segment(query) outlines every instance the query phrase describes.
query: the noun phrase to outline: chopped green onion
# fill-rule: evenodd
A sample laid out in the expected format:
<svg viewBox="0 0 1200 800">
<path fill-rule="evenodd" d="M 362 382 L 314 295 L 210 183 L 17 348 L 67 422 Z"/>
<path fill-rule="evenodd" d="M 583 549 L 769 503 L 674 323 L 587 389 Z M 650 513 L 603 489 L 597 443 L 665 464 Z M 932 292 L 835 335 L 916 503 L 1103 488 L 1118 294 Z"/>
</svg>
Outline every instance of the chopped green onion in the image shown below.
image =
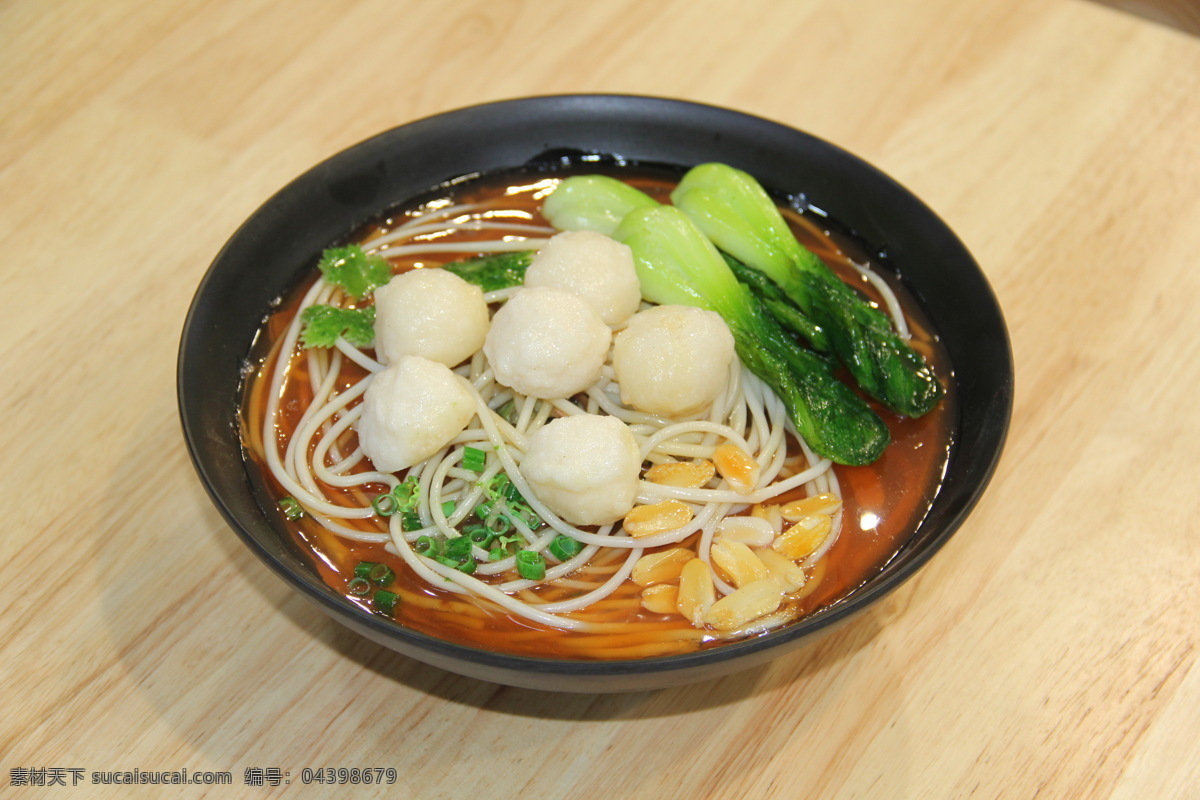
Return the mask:
<svg viewBox="0 0 1200 800">
<path fill-rule="evenodd" d="M 518 534 L 504 536 L 499 536 L 494 539 L 492 546 L 489 552 L 489 561 L 497 561 L 512 555 L 525 543 L 524 538 Z"/>
<path fill-rule="evenodd" d="M 348 582 L 347 589 L 350 594 L 357 596 L 365 596 L 371 589 L 370 583 L 366 578 L 360 577 L 356 577 Z"/>
<path fill-rule="evenodd" d="M 469 537 L 465 536 L 460 536 L 447 541 L 444 548 L 443 553 L 445 557 L 453 559 L 460 563 L 471 556 L 473 543 Z"/>
<path fill-rule="evenodd" d="M 549 552 L 557 559 L 561 562 L 565 562 L 579 553 L 583 549 L 584 545 L 577 540 L 566 535 L 560 534 L 552 541 L 548 547 Z"/>
<path fill-rule="evenodd" d="M 279 501 L 279 507 L 286 518 L 290 520 L 295 520 L 301 518 L 305 512 L 297 500 L 294 497 L 288 496 Z"/>
<path fill-rule="evenodd" d="M 462 561 L 442 556 L 436 556 L 435 560 L 444 565 L 468 574 L 474 573 L 477 568 L 477 562 L 471 555 Z"/>
<path fill-rule="evenodd" d="M 509 400 L 498 408 L 496 413 L 508 423 L 513 424 L 517 421 L 517 411 L 515 401 Z"/>
<path fill-rule="evenodd" d="M 492 532 L 482 525 L 473 525 L 464 529 L 464 535 L 471 540 L 473 544 L 485 549 L 489 547 L 496 537 L 496 534 Z"/>
<path fill-rule="evenodd" d="M 511 481 L 508 475 L 502 472 L 496 475 L 483 487 L 489 499 L 476 506 L 475 513 L 480 519 L 485 520 L 491 529 L 499 534 L 507 531 L 506 523 L 496 523 L 492 521 L 496 515 L 507 517 L 509 522 L 520 522 L 535 530 L 542 526 L 543 522 L 538 514 L 530 508 L 518 489 Z"/>
<path fill-rule="evenodd" d="M 543 522 L 539 515 L 531 508 L 522 504 L 511 509 L 511 513 L 533 531 L 542 526 Z"/>
<path fill-rule="evenodd" d="M 512 545 L 520 545 L 524 543 L 524 540 L 522 536 L 518 534 L 510 534 L 512 535 L 502 536 L 499 539 L 500 544 L 512 550 Z"/>
<path fill-rule="evenodd" d="M 399 595 L 390 591 L 380 589 L 375 592 L 373 596 L 374 604 L 377 611 L 389 616 L 393 615 L 395 609 L 399 601 Z"/>
<path fill-rule="evenodd" d="M 523 579 L 536 581 L 544 579 L 546 572 L 545 560 L 541 553 L 528 550 L 522 550 L 516 554 L 516 565 L 518 573 Z"/>
<path fill-rule="evenodd" d="M 439 551 L 439 542 L 434 538 L 427 535 L 422 535 L 416 539 L 413 545 L 414 551 L 420 555 L 436 555 Z"/>
<path fill-rule="evenodd" d="M 377 586 L 385 587 L 391 584 L 395 580 L 396 576 L 393 570 L 385 564 L 377 563 L 369 570 L 368 579 Z"/>
<path fill-rule="evenodd" d="M 395 514 L 399 509 L 399 504 L 391 493 L 383 493 L 375 497 L 372 501 L 372 507 L 378 516 L 389 517 Z"/>
<path fill-rule="evenodd" d="M 494 501 L 500 499 L 505 487 L 509 484 L 509 479 L 506 473 L 500 472 L 495 475 L 483 488 L 490 499 Z"/>
<path fill-rule="evenodd" d="M 485 524 L 488 530 L 498 535 L 507 533 L 513 527 L 512 522 L 506 515 L 498 515 L 488 519 Z"/>
<path fill-rule="evenodd" d="M 463 449 L 462 467 L 465 469 L 478 473 L 484 472 L 486 464 L 486 453 L 482 450 L 468 446 Z"/>
<path fill-rule="evenodd" d="M 493 477 L 484 488 L 490 500 L 494 501 L 503 500 L 510 504 L 515 503 L 523 503 L 524 499 L 517 488 L 506 473 L 500 472 Z"/>
<path fill-rule="evenodd" d="M 420 486 L 417 477 L 408 477 L 388 492 L 377 496 L 372 502 L 372 507 L 379 516 L 389 517 L 399 513 L 414 513 L 420 504 Z"/>
<path fill-rule="evenodd" d="M 401 526 L 402 530 L 409 531 L 420 530 L 423 526 L 420 515 L 414 512 L 404 512 L 401 518 Z"/>
<path fill-rule="evenodd" d="M 358 563 L 354 570 L 355 580 L 367 581 L 381 587 L 391 584 L 395 579 L 395 573 L 390 567 L 383 563 L 364 561 Z"/>
<path fill-rule="evenodd" d="M 456 501 L 446 501 L 442 503 L 442 512 L 444 516 L 448 518 L 453 515 L 453 514 L 456 509 Z"/>
</svg>

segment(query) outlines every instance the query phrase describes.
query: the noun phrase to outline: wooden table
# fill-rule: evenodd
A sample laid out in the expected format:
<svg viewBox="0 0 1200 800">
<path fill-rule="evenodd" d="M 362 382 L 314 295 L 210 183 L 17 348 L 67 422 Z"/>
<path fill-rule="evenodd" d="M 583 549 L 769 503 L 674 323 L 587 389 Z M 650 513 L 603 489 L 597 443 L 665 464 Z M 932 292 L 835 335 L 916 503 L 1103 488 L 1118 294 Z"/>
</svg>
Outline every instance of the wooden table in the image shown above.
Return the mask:
<svg viewBox="0 0 1200 800">
<path fill-rule="evenodd" d="M 0 758 L 5 797 L 163 797 L 162 788 L 91 785 L 103 771 L 230 771 L 232 787 L 184 786 L 184 797 L 334 796 L 328 787 L 302 784 L 305 767 L 395 767 L 396 786 L 354 786 L 354 796 L 437 798 L 800 798 L 1200 798 L 1200 530 L 1197 525 L 1200 364 L 1200 41 L 1176 30 L 1082 0 L 695 2 L 174 2 L 10 0 L 0 6 L 0 227 L 3 231 L 3 491 Z M 490 99 L 573 91 L 627 92 L 695 99 L 774 118 L 832 140 L 889 172 L 937 210 L 973 250 L 996 290 L 1011 328 L 1017 366 L 1015 417 L 996 480 L 964 528 L 921 574 L 871 612 L 802 653 L 727 679 L 660 692 L 613 696 L 549 695 L 488 685 L 436 671 L 355 637 L 284 586 L 242 546 L 211 506 L 183 450 L 172 380 L 178 336 L 192 291 L 224 240 L 264 198 L 315 162 L 377 131 L 433 113 Z M 9 785 L 79 777 L 75 789 Z"/>
</svg>

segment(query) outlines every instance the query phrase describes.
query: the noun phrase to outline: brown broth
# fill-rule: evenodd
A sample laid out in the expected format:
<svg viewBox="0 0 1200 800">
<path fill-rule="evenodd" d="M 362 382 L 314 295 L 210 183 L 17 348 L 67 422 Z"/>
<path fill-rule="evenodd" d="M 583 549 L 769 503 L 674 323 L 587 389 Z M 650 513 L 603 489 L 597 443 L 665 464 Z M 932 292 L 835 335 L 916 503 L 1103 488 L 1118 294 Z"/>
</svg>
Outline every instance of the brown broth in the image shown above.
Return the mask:
<svg viewBox="0 0 1200 800">
<path fill-rule="evenodd" d="M 511 616 L 486 601 L 469 599 L 426 584 L 398 557 L 387 552 L 383 546 L 349 541 L 326 531 L 308 517 L 289 523 L 280 516 L 298 547 L 311 555 L 314 567 L 329 586 L 369 612 L 369 606 L 346 589 L 358 561 L 386 562 L 399 577 L 392 589 L 402 596 L 394 617 L 399 624 L 441 639 L 512 654 L 571 659 L 606 659 L 673 654 L 721 643 L 700 634 L 680 616 L 651 614 L 639 605 L 641 588 L 628 581 L 610 598 L 574 616 L 588 620 L 637 623 L 618 633 L 584 633 L 554 629 Z M 872 403 L 891 431 L 893 441 L 883 456 L 869 467 L 836 467 L 844 502 L 843 530 L 837 542 L 811 572 L 806 596 L 791 601 L 799 618 L 844 599 L 880 570 L 898 552 L 926 514 L 936 495 L 950 447 L 954 400 L 949 379 L 950 364 L 919 307 L 894 277 L 881 270 L 903 305 L 915 342 L 949 391 L 937 408 L 920 419 L 901 418 Z M 294 290 L 267 320 L 251 357 L 259 367 L 246 383 L 241 422 L 252 479 L 268 502 L 276 502 L 286 494 L 264 466 L 261 439 L 266 397 L 280 339 L 315 274 Z M 870 257 L 851 237 L 829 229 L 828 222 L 816 214 L 785 211 L 799 239 L 847 281 L 878 302 L 875 292 L 848 262 L 868 263 Z M 455 202 L 487 202 L 528 212 L 533 222 L 543 224 L 535 191 L 549 175 L 536 174 L 497 182 L 477 180 L 453 188 Z M 292 379 L 285 388 L 277 432 L 282 451 L 309 398 L 308 381 Z M 661 200 L 666 200 L 677 176 L 656 171 L 623 169 L 612 173 Z M 410 212 L 400 209 L 361 231 L 352 240 L 363 241 L 403 221 Z M 342 494 L 348 504 L 363 506 L 384 486 L 352 491 L 323 487 L 331 498 Z M 426 257 L 419 261 L 393 261 L 396 272 L 439 263 Z M 366 530 L 386 531 L 383 521 L 375 518 L 354 523 Z M 346 387 L 363 374 L 355 367 L 343 368 Z M 301 379 L 306 369 L 304 358 L 293 358 L 292 371 Z M 344 446 L 354 448 L 352 433 Z M 804 495 L 798 491 L 778 502 Z M 430 195 L 425 204 L 441 199 Z"/>
</svg>

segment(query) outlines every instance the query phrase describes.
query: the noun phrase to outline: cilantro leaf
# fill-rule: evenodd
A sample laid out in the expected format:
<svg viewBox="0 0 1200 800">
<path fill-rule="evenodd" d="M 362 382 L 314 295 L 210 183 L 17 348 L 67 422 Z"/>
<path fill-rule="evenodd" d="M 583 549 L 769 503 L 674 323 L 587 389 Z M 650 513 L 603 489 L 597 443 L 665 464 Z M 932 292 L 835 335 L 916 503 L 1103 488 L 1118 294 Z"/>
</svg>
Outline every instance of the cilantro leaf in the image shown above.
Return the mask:
<svg viewBox="0 0 1200 800">
<path fill-rule="evenodd" d="M 374 337 L 375 308 L 351 309 L 328 305 L 311 305 L 300 314 L 302 324 L 301 339 L 304 347 L 333 347 L 339 337 L 356 346 L 363 347 L 372 345 Z"/>
<path fill-rule="evenodd" d="M 409 476 L 404 481 L 393 488 L 391 493 L 396 500 L 399 510 L 403 512 L 416 512 L 420 505 L 421 495 L 421 489 L 418 478 L 414 476 Z"/>
<path fill-rule="evenodd" d="M 347 294 L 357 299 L 362 299 L 368 296 L 374 289 L 387 283 L 391 277 L 391 268 L 386 260 L 378 256 L 368 256 L 357 244 L 345 247 L 331 248 L 324 251 L 318 267 L 326 281 L 341 287 Z"/>
</svg>

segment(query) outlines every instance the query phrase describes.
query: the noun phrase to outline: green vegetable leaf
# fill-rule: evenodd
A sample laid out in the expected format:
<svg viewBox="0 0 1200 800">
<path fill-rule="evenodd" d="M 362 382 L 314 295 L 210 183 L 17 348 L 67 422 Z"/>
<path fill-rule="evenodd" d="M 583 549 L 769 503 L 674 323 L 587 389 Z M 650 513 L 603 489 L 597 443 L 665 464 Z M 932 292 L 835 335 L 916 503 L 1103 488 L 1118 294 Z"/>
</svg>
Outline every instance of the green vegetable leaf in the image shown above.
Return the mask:
<svg viewBox="0 0 1200 800">
<path fill-rule="evenodd" d="M 345 247 L 331 248 L 324 251 L 318 267 L 326 281 L 341 287 L 347 294 L 356 299 L 364 299 L 375 289 L 387 283 L 392 275 L 390 266 L 386 260 L 378 256 L 368 256 L 357 244 Z"/>
<path fill-rule="evenodd" d="M 535 254 L 534 250 L 527 250 L 483 255 L 446 264 L 442 268 L 479 287 L 486 292 L 522 285 L 527 268 L 531 264 Z"/>
<path fill-rule="evenodd" d="M 631 247 L 643 295 L 652 302 L 690 305 L 718 312 L 729 326 L 741 363 L 770 386 L 784 402 L 797 430 L 815 452 L 845 465 L 869 464 L 881 455 L 891 438 L 885 423 L 847 386 L 835 378 L 825 358 L 799 345 L 791 338 L 747 285 L 740 283 L 713 244 L 682 211 L 669 205 L 629 212 L 614 235 Z"/>
<path fill-rule="evenodd" d="M 568 178 L 561 182 L 543 203 L 543 215 L 558 230 L 593 230 L 610 237 L 626 214 L 636 209 L 654 207 L 659 203 L 639 190 L 614 178 L 602 175 L 582 175 Z"/>
<path fill-rule="evenodd" d="M 687 214 L 698 227 L 722 250 L 744 263 L 761 271 L 790 294 L 794 271 L 798 267 L 821 269 L 823 265 L 817 256 L 802 246 L 795 238 L 774 202 L 757 181 L 747 173 L 724 164 L 708 163 L 694 167 L 687 172 L 671 195 L 673 203 Z"/>
<path fill-rule="evenodd" d="M 816 255 L 798 242 L 770 196 L 751 175 L 724 164 L 710 163 L 691 168 L 672 194 L 672 200 L 721 250 L 767 275 L 823 334 L 820 343 L 829 348 L 847 368 L 864 391 L 898 413 L 917 417 L 929 411 L 940 399 L 943 389 L 922 357 L 897 335 L 889 318 L 838 277 Z"/>
<path fill-rule="evenodd" d="M 688 305 L 724 313 L 722 306 L 728 306 L 735 315 L 741 302 L 738 282 L 713 245 L 682 212 L 670 205 L 635 210 L 626 215 L 613 236 L 633 249 L 635 267 L 644 298 L 654 303 Z"/>
<path fill-rule="evenodd" d="M 564 534 L 560 534 L 549 544 L 548 549 L 553 556 L 560 562 L 564 562 L 578 554 L 583 550 L 584 546 L 581 542 Z"/>
<path fill-rule="evenodd" d="M 521 578 L 533 581 L 539 581 L 544 579 L 546 574 L 546 565 L 545 560 L 541 553 L 528 550 L 522 550 L 516 554 L 516 567 Z"/>
<path fill-rule="evenodd" d="M 360 347 L 370 346 L 374 339 L 375 308 L 351 309 L 328 305 L 311 305 L 301 313 L 302 326 L 301 340 L 305 348 L 320 347 L 333 347 L 340 336 L 351 344 Z"/>
<path fill-rule="evenodd" d="M 405 530 L 415 530 L 421 527 L 418 511 L 421 501 L 421 490 L 418 477 L 410 476 L 387 492 L 377 495 L 372 501 L 372 505 L 376 513 L 381 516 L 388 517 L 398 514 L 406 515 L 402 519 L 402 525 Z M 410 517 L 416 521 L 410 524 Z"/>
<path fill-rule="evenodd" d="M 375 610 L 384 615 L 392 616 L 400 600 L 399 594 L 393 592 L 381 589 L 374 593 L 373 598 Z"/>
<path fill-rule="evenodd" d="M 647 195 L 615 179 L 600 175 L 581 175 L 565 179 L 544 202 L 543 213 L 555 227 L 565 230 L 587 229 L 613 236 L 623 218 L 631 212 L 643 208 L 650 208 L 660 205 Z M 783 327 L 803 337 L 816 349 L 826 351 L 829 347 L 823 331 L 791 302 L 785 292 L 763 272 L 748 266 L 727 253 L 722 253 L 737 280 L 749 286 Z M 778 239 L 782 233 L 784 242 L 795 241 L 784 223 L 783 231 L 771 227 L 771 236 Z M 768 251 L 784 263 L 787 256 L 774 247 Z M 523 273 L 508 285 L 520 284 Z M 770 215 L 762 214 L 770 227 Z M 460 272 L 460 276 L 472 280 Z"/>
<path fill-rule="evenodd" d="M 727 264 L 740 282 L 748 286 L 767 309 L 784 328 L 804 337 L 814 349 L 825 352 L 829 350 L 829 344 L 824 331 L 795 306 L 780 287 L 763 273 L 744 264 L 726 253 L 721 253 Z"/>
<path fill-rule="evenodd" d="M 724 318 L 734 337 L 736 350 L 744 365 L 767 383 L 784 402 L 798 432 L 816 452 L 839 463 L 861 466 L 877 459 L 891 438 L 885 423 L 846 385 L 836 379 L 829 359 L 800 345 L 787 331 L 800 334 L 819 348 L 831 348 L 830 335 L 805 306 L 797 306 L 784 280 L 799 283 L 790 272 L 804 254 L 769 197 L 756 185 L 737 185 L 719 200 L 705 191 L 692 191 L 709 170 L 698 169 L 688 187 L 682 183 L 673 198 L 678 206 L 682 200 L 692 208 L 661 206 L 643 194 L 647 202 L 629 202 L 606 180 L 584 180 L 580 177 L 567 179 L 547 198 L 546 206 L 558 196 L 557 205 L 547 216 L 556 227 L 566 227 L 560 220 L 608 233 L 631 247 L 643 296 L 652 302 L 689 305 L 715 311 Z M 691 215 L 700 205 L 714 222 L 706 227 Z M 722 203 L 733 206 L 753 224 L 721 210 Z M 715 242 L 714 230 L 739 248 Z M 614 229 L 604 227 L 610 217 L 622 220 Z M 732 168 L 717 165 L 711 171 L 719 173 Z M 834 276 L 847 293 L 855 292 Z"/>
<path fill-rule="evenodd" d="M 462 462 L 462 467 L 467 470 L 478 473 L 483 472 L 486 467 L 487 456 L 484 450 L 470 446 L 466 446 L 463 451 Z"/>
</svg>

